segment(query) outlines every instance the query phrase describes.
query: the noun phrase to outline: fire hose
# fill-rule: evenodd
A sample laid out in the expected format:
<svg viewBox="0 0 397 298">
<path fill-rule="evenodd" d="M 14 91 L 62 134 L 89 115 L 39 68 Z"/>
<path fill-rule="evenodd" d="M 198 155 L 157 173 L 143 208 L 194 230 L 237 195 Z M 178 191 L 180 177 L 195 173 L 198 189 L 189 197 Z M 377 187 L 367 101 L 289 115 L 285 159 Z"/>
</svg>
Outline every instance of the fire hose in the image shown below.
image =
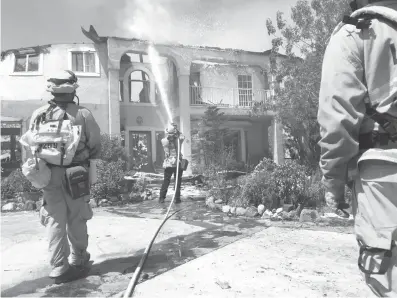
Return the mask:
<svg viewBox="0 0 397 298">
<path fill-rule="evenodd" d="M 178 137 L 177 164 L 176 173 L 175 177 L 175 181 L 174 194 L 163 220 L 153 236 L 151 240 L 146 248 L 138 265 L 129 283 L 127 288 L 124 293 L 123 298 L 132 297 L 133 292 L 140 276 L 141 272 L 150 252 L 152 246 L 158 234 L 165 223 L 165 222 L 175 214 L 181 210 L 178 210 L 169 215 L 172 206 L 175 199 L 177 187 L 178 187 L 180 161 L 180 151 L 181 151 L 179 138 Z"/>
</svg>

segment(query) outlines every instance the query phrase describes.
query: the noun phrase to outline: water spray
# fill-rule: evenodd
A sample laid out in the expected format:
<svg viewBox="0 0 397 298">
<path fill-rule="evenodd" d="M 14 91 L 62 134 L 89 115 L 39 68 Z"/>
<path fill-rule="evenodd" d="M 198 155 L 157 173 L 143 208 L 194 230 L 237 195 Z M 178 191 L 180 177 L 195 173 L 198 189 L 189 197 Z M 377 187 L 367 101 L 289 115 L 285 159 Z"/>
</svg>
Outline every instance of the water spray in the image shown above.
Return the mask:
<svg viewBox="0 0 397 298">
<path fill-rule="evenodd" d="M 147 259 L 150 252 L 152 246 L 158 234 L 165 223 L 168 219 L 181 210 L 177 210 L 170 215 L 171 208 L 174 202 L 176 196 L 180 171 L 179 173 L 180 163 L 180 157 L 181 145 L 179 137 L 177 139 L 177 165 L 175 179 L 174 194 L 168 208 L 163 220 L 153 236 L 151 240 L 146 248 L 140 261 L 123 295 L 124 298 L 131 297 L 133 293 L 141 273 L 144 265 Z M 172 117 L 167 95 L 165 91 L 164 84 L 159 66 L 160 56 L 151 44 L 148 49 L 149 58 L 152 64 L 152 70 L 154 74 L 169 120 L 169 123 L 172 123 Z"/>
</svg>

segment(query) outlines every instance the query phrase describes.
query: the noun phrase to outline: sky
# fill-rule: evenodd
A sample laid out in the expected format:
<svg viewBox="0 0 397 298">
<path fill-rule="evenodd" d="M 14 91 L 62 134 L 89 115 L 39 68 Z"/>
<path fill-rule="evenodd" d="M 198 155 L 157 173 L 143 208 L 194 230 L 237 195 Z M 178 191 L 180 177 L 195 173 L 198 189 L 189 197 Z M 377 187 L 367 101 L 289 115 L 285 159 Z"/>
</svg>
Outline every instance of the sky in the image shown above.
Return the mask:
<svg viewBox="0 0 397 298">
<path fill-rule="evenodd" d="M 266 18 L 275 19 L 277 10 L 284 12 L 285 17 L 289 18 L 292 6 L 296 4 L 297 0 L 0 0 L 1 10 L 1 50 L 56 43 L 70 43 L 91 42 L 81 33 L 81 26 L 87 30 L 92 24 L 100 36 L 116 36 L 120 37 L 149 39 L 158 42 L 177 42 L 189 45 L 195 45 L 218 46 L 224 48 L 233 48 L 254 51 L 263 51 L 271 48 L 271 40 L 266 31 Z"/>
</svg>

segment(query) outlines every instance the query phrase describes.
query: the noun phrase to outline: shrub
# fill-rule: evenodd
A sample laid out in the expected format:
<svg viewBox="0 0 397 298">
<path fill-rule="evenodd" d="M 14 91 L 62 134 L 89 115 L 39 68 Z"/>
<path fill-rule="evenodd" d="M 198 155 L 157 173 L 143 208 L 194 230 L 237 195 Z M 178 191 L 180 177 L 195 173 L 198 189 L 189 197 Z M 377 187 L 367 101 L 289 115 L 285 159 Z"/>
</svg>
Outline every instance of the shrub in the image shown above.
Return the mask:
<svg viewBox="0 0 397 298">
<path fill-rule="evenodd" d="M 18 193 L 23 192 L 35 192 L 39 191 L 39 190 L 35 188 L 27 178 L 23 175 L 22 170 L 18 168 L 12 172 L 11 172 L 9 176 L 1 180 L 1 200 L 5 200 L 14 198 Z"/>
<path fill-rule="evenodd" d="M 99 157 L 97 158 L 99 159 L 107 162 L 118 161 L 118 159 L 123 159 L 121 160 L 127 161 L 129 158 L 128 154 L 125 147 L 123 146 L 121 137 L 117 135 L 110 135 L 102 132 L 101 137 L 101 152 Z"/>
<path fill-rule="evenodd" d="M 233 200 L 235 204 L 243 206 L 264 204 L 267 208 L 271 209 L 276 208 L 282 205 L 282 201 L 288 202 L 295 201 L 307 201 L 307 188 L 308 184 L 305 172 L 306 168 L 293 161 L 287 161 L 283 165 L 278 165 L 268 158 L 264 158 L 255 168 L 253 172 L 245 177 L 240 179 L 240 191 L 235 193 Z"/>
<path fill-rule="evenodd" d="M 123 184 L 125 172 L 124 169 L 126 166 L 126 161 L 120 159 L 116 161 L 112 161 L 108 162 L 103 160 L 98 161 L 97 166 L 97 183 L 91 187 L 91 197 L 96 201 L 97 205 L 101 199 L 108 199 L 109 197 L 116 196 L 120 194 L 123 188 Z"/>
</svg>

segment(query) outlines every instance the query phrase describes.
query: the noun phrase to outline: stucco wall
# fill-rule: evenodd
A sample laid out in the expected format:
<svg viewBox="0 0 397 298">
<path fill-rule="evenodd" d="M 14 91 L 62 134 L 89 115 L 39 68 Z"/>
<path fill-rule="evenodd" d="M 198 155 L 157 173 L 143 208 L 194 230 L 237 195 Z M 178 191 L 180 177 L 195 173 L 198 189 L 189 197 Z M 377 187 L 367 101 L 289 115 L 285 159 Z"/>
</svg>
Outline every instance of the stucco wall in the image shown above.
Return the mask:
<svg viewBox="0 0 397 298">
<path fill-rule="evenodd" d="M 46 91 L 46 80 L 48 76 L 57 71 L 65 69 L 69 69 L 68 54 L 70 50 L 88 49 L 97 51 L 98 55 L 102 61 L 105 54 L 106 56 L 106 47 L 95 47 L 91 44 L 59 44 L 48 47 L 42 55 L 43 55 L 40 73 L 36 75 L 17 74 L 13 73 L 14 61 L 14 54 L 7 55 L 4 60 L 0 62 L 0 95 L 2 111 L 2 115 L 12 116 L 27 119 L 35 109 L 43 105 L 52 98 L 51 94 Z M 94 77 L 78 76 L 78 83 L 80 86 L 77 90 L 81 105 L 89 108 L 97 119 L 102 130 L 106 132 L 108 129 L 108 87 L 106 70 L 100 62 L 100 74 Z"/>
</svg>

